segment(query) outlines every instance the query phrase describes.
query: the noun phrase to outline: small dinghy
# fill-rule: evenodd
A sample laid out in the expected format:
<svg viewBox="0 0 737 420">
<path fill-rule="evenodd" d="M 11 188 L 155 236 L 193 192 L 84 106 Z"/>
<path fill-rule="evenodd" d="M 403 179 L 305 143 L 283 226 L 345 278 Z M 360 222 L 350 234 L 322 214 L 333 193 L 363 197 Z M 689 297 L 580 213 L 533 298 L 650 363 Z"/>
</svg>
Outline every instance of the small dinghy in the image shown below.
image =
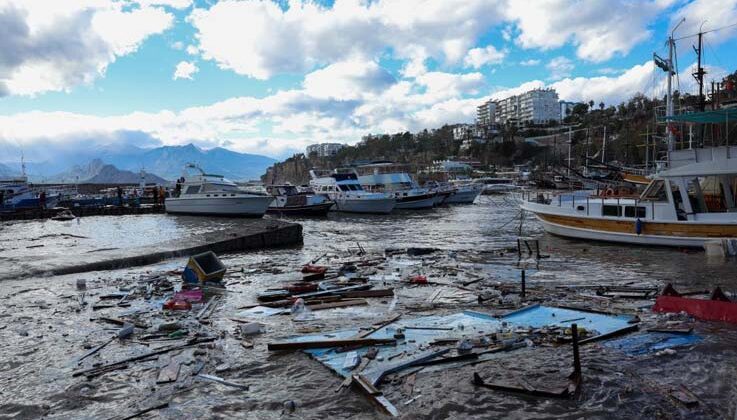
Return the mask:
<svg viewBox="0 0 737 420">
<path fill-rule="evenodd" d="M 69 209 L 65 209 L 54 216 L 50 219 L 57 221 L 68 221 L 76 219 L 76 217 Z"/>
</svg>

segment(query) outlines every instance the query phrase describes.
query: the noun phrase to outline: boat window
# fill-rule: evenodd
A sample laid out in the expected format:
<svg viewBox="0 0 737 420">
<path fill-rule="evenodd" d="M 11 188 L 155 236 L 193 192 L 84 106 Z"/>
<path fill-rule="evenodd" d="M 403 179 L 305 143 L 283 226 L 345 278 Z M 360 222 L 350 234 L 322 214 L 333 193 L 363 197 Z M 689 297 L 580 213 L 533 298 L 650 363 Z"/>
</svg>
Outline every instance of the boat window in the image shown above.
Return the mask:
<svg viewBox="0 0 737 420">
<path fill-rule="evenodd" d="M 642 194 L 641 197 L 642 200 L 659 201 L 667 201 L 667 197 L 665 188 L 663 180 L 657 180 L 648 185 L 648 186 Z"/>
<path fill-rule="evenodd" d="M 602 216 L 621 217 L 622 213 L 621 206 L 615 205 L 604 205 L 602 208 Z"/>
<path fill-rule="evenodd" d="M 692 179 L 689 183 L 688 188 L 692 203 L 695 202 L 695 205 L 692 204 L 695 213 L 701 213 L 705 212 L 709 213 L 722 212 L 726 212 L 728 207 L 722 184 L 719 178 L 715 176 L 709 176 L 699 179 Z"/>
<path fill-rule="evenodd" d="M 340 190 L 343 191 L 349 191 L 350 189 L 348 185 L 339 185 Z"/>
<path fill-rule="evenodd" d="M 624 213 L 625 217 L 629 217 L 634 218 L 634 217 L 641 218 L 645 218 L 646 216 L 646 207 L 638 206 L 625 206 L 624 211 Z"/>
<path fill-rule="evenodd" d="M 198 185 L 194 185 L 196 186 L 188 186 L 187 191 L 186 189 L 185 194 L 195 194 L 199 193 L 200 189 L 200 186 Z"/>
</svg>

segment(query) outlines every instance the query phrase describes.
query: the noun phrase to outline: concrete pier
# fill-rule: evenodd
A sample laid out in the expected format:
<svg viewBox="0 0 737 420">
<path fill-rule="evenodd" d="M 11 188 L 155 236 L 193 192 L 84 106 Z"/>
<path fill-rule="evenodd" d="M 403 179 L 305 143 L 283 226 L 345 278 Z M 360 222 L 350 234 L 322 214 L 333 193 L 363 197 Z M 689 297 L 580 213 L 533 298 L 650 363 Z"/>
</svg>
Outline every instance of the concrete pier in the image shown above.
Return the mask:
<svg viewBox="0 0 737 420">
<path fill-rule="evenodd" d="M 186 257 L 210 250 L 218 254 L 249 251 L 301 245 L 303 241 L 302 226 L 298 224 L 271 219 L 250 220 L 237 228 L 210 232 L 195 236 L 182 238 L 149 246 L 125 250 L 110 250 L 81 255 L 77 259 L 74 264 L 49 262 L 45 269 L 34 272 L 25 272 L 24 276 L 35 275 L 57 275 L 117 269 L 151 264 L 173 258 Z"/>
<path fill-rule="evenodd" d="M 137 215 L 146 214 L 155 214 L 164 213 L 164 206 L 143 205 L 141 206 L 113 206 L 91 207 L 70 207 L 69 209 L 76 217 L 103 216 Z M 0 222 L 7 221 L 26 220 L 49 219 L 60 213 L 64 208 L 39 209 L 30 209 L 14 212 L 0 212 Z"/>
</svg>

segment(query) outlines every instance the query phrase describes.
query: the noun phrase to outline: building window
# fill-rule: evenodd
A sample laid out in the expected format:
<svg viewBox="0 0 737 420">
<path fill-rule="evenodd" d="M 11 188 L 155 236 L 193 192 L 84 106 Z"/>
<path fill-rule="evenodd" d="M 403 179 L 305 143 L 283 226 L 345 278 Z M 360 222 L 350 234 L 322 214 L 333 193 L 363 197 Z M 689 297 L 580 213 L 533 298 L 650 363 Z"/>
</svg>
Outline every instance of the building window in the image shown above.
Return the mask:
<svg viewBox="0 0 737 420">
<path fill-rule="evenodd" d="M 636 218 L 634 217 L 641 218 L 645 218 L 646 216 L 646 207 L 636 206 L 638 207 L 632 206 L 625 206 L 624 211 L 624 213 L 625 217 Z"/>
<path fill-rule="evenodd" d="M 616 205 L 604 205 L 602 208 L 602 216 L 619 217 L 623 216 L 622 215 L 621 207 Z"/>
</svg>

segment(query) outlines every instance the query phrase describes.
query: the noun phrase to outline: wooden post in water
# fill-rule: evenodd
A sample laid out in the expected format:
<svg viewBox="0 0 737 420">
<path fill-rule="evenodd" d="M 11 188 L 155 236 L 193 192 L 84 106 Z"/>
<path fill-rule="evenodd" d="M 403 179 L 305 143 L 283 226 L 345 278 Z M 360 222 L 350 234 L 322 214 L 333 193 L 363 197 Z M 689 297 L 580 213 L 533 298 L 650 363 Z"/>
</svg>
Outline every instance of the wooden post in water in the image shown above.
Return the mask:
<svg viewBox="0 0 737 420">
<path fill-rule="evenodd" d="M 521 272 L 521 292 L 520 294 L 521 298 L 525 298 L 526 296 L 526 273 L 524 269 Z"/>
<path fill-rule="evenodd" d="M 573 378 L 576 382 L 580 383 L 581 379 L 581 367 L 579 353 L 579 346 L 577 328 L 577 324 L 571 324 L 572 340 L 573 347 L 574 365 L 574 378 Z"/>
<path fill-rule="evenodd" d="M 517 247 L 518 255 L 518 259 L 521 259 L 521 247 L 520 240 L 518 237 L 517 242 Z"/>
</svg>

